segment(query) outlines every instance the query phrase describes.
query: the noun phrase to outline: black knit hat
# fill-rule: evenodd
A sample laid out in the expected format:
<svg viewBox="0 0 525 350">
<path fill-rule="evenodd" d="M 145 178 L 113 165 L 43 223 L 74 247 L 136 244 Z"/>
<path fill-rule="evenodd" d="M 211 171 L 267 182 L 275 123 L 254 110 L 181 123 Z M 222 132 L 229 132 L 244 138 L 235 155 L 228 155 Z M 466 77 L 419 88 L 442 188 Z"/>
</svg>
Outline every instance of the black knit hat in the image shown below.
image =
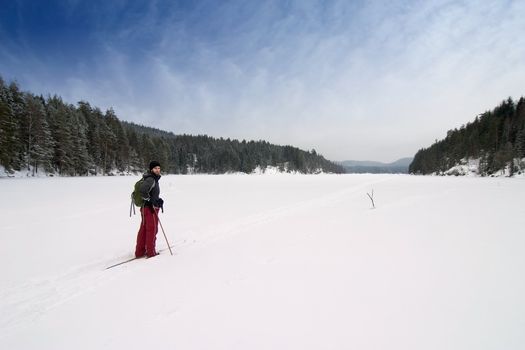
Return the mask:
<svg viewBox="0 0 525 350">
<path fill-rule="evenodd" d="M 159 162 L 157 161 L 151 161 L 149 165 L 149 169 L 150 171 L 154 168 L 158 166 L 160 167 L 161 166 Z"/>
</svg>

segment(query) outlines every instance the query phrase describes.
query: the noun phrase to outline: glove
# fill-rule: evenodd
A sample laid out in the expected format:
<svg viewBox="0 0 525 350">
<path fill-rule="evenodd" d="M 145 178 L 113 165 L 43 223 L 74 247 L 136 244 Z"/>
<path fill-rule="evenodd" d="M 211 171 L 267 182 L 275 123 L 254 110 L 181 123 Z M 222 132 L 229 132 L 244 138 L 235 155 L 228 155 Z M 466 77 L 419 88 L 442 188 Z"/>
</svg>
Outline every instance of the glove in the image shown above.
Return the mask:
<svg viewBox="0 0 525 350">
<path fill-rule="evenodd" d="M 162 212 L 164 212 L 163 207 L 164 202 L 162 198 L 160 198 L 156 201 L 156 205 L 154 205 L 162 210 Z"/>
</svg>

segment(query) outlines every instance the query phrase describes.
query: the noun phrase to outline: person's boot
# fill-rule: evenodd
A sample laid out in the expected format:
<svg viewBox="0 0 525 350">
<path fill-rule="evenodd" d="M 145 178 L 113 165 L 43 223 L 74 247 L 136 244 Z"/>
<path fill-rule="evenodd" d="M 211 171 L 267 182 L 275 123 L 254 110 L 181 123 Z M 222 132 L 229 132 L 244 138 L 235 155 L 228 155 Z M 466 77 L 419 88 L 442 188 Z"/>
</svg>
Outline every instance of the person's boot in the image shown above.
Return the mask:
<svg viewBox="0 0 525 350">
<path fill-rule="evenodd" d="M 146 257 L 147 259 L 150 258 L 154 257 L 160 254 L 159 252 L 155 252 L 154 254 L 147 254 Z"/>
</svg>

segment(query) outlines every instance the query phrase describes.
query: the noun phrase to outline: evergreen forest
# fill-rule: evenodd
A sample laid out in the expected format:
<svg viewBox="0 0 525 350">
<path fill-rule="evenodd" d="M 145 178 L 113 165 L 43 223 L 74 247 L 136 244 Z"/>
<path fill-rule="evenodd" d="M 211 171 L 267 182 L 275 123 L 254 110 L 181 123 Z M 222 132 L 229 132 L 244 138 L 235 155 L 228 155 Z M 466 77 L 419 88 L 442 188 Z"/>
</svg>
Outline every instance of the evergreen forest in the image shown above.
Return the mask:
<svg viewBox="0 0 525 350">
<path fill-rule="evenodd" d="M 314 150 L 304 151 L 292 146 L 277 146 L 264 141 L 242 141 L 211 137 L 204 135 L 182 135 L 120 120 L 111 108 L 103 111 L 83 100 L 74 105 L 65 102 L 57 95 L 45 97 L 21 90 L 16 82 L 6 83 L 0 76 L 0 164 L 8 172 L 27 170 L 30 176 L 42 172 L 49 175 L 71 176 L 108 175 L 143 172 L 151 160 L 157 160 L 162 164 L 163 172 L 174 174 L 200 173 L 217 174 L 232 172 L 252 173 L 257 167 L 264 169 L 268 166 L 278 167 L 283 172 L 317 173 L 321 172 L 344 173 L 344 168 L 326 159 Z"/>
<path fill-rule="evenodd" d="M 476 117 L 474 121 L 462 126 L 458 129 L 449 130 L 446 137 L 427 148 L 422 149 L 418 151 L 409 167 L 409 172 L 415 174 L 423 174 L 442 173 L 459 164 L 466 159 L 479 159 L 479 173 L 484 176 L 493 174 L 504 169 L 508 169 L 509 175 L 513 175 L 522 168 L 522 161 L 525 156 L 525 100 L 522 96 L 516 103 L 510 97 L 495 108 Z"/>
</svg>

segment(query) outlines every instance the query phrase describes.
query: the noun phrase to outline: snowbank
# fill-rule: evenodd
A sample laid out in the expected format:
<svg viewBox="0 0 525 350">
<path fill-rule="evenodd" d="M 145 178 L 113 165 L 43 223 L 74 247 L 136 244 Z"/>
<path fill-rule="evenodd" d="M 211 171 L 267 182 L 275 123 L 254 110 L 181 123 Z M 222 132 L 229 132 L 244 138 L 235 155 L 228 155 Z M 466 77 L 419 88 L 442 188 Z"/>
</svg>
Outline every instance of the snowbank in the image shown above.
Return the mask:
<svg viewBox="0 0 525 350">
<path fill-rule="evenodd" d="M 480 166 L 481 158 L 462 158 L 460 163 L 444 172 L 438 172 L 432 174 L 435 175 L 462 176 L 473 177 L 479 177 L 483 176 L 480 170 Z M 515 158 L 513 164 L 514 172 L 511 172 L 510 163 L 504 168 L 489 175 L 491 177 L 506 177 L 521 178 L 525 177 L 525 158 L 521 159 Z"/>
<path fill-rule="evenodd" d="M 480 162 L 480 158 L 473 159 L 469 158 L 465 158 L 461 160 L 460 164 L 457 165 L 444 172 L 444 175 L 463 176 L 480 176 L 479 167 Z"/>
</svg>

